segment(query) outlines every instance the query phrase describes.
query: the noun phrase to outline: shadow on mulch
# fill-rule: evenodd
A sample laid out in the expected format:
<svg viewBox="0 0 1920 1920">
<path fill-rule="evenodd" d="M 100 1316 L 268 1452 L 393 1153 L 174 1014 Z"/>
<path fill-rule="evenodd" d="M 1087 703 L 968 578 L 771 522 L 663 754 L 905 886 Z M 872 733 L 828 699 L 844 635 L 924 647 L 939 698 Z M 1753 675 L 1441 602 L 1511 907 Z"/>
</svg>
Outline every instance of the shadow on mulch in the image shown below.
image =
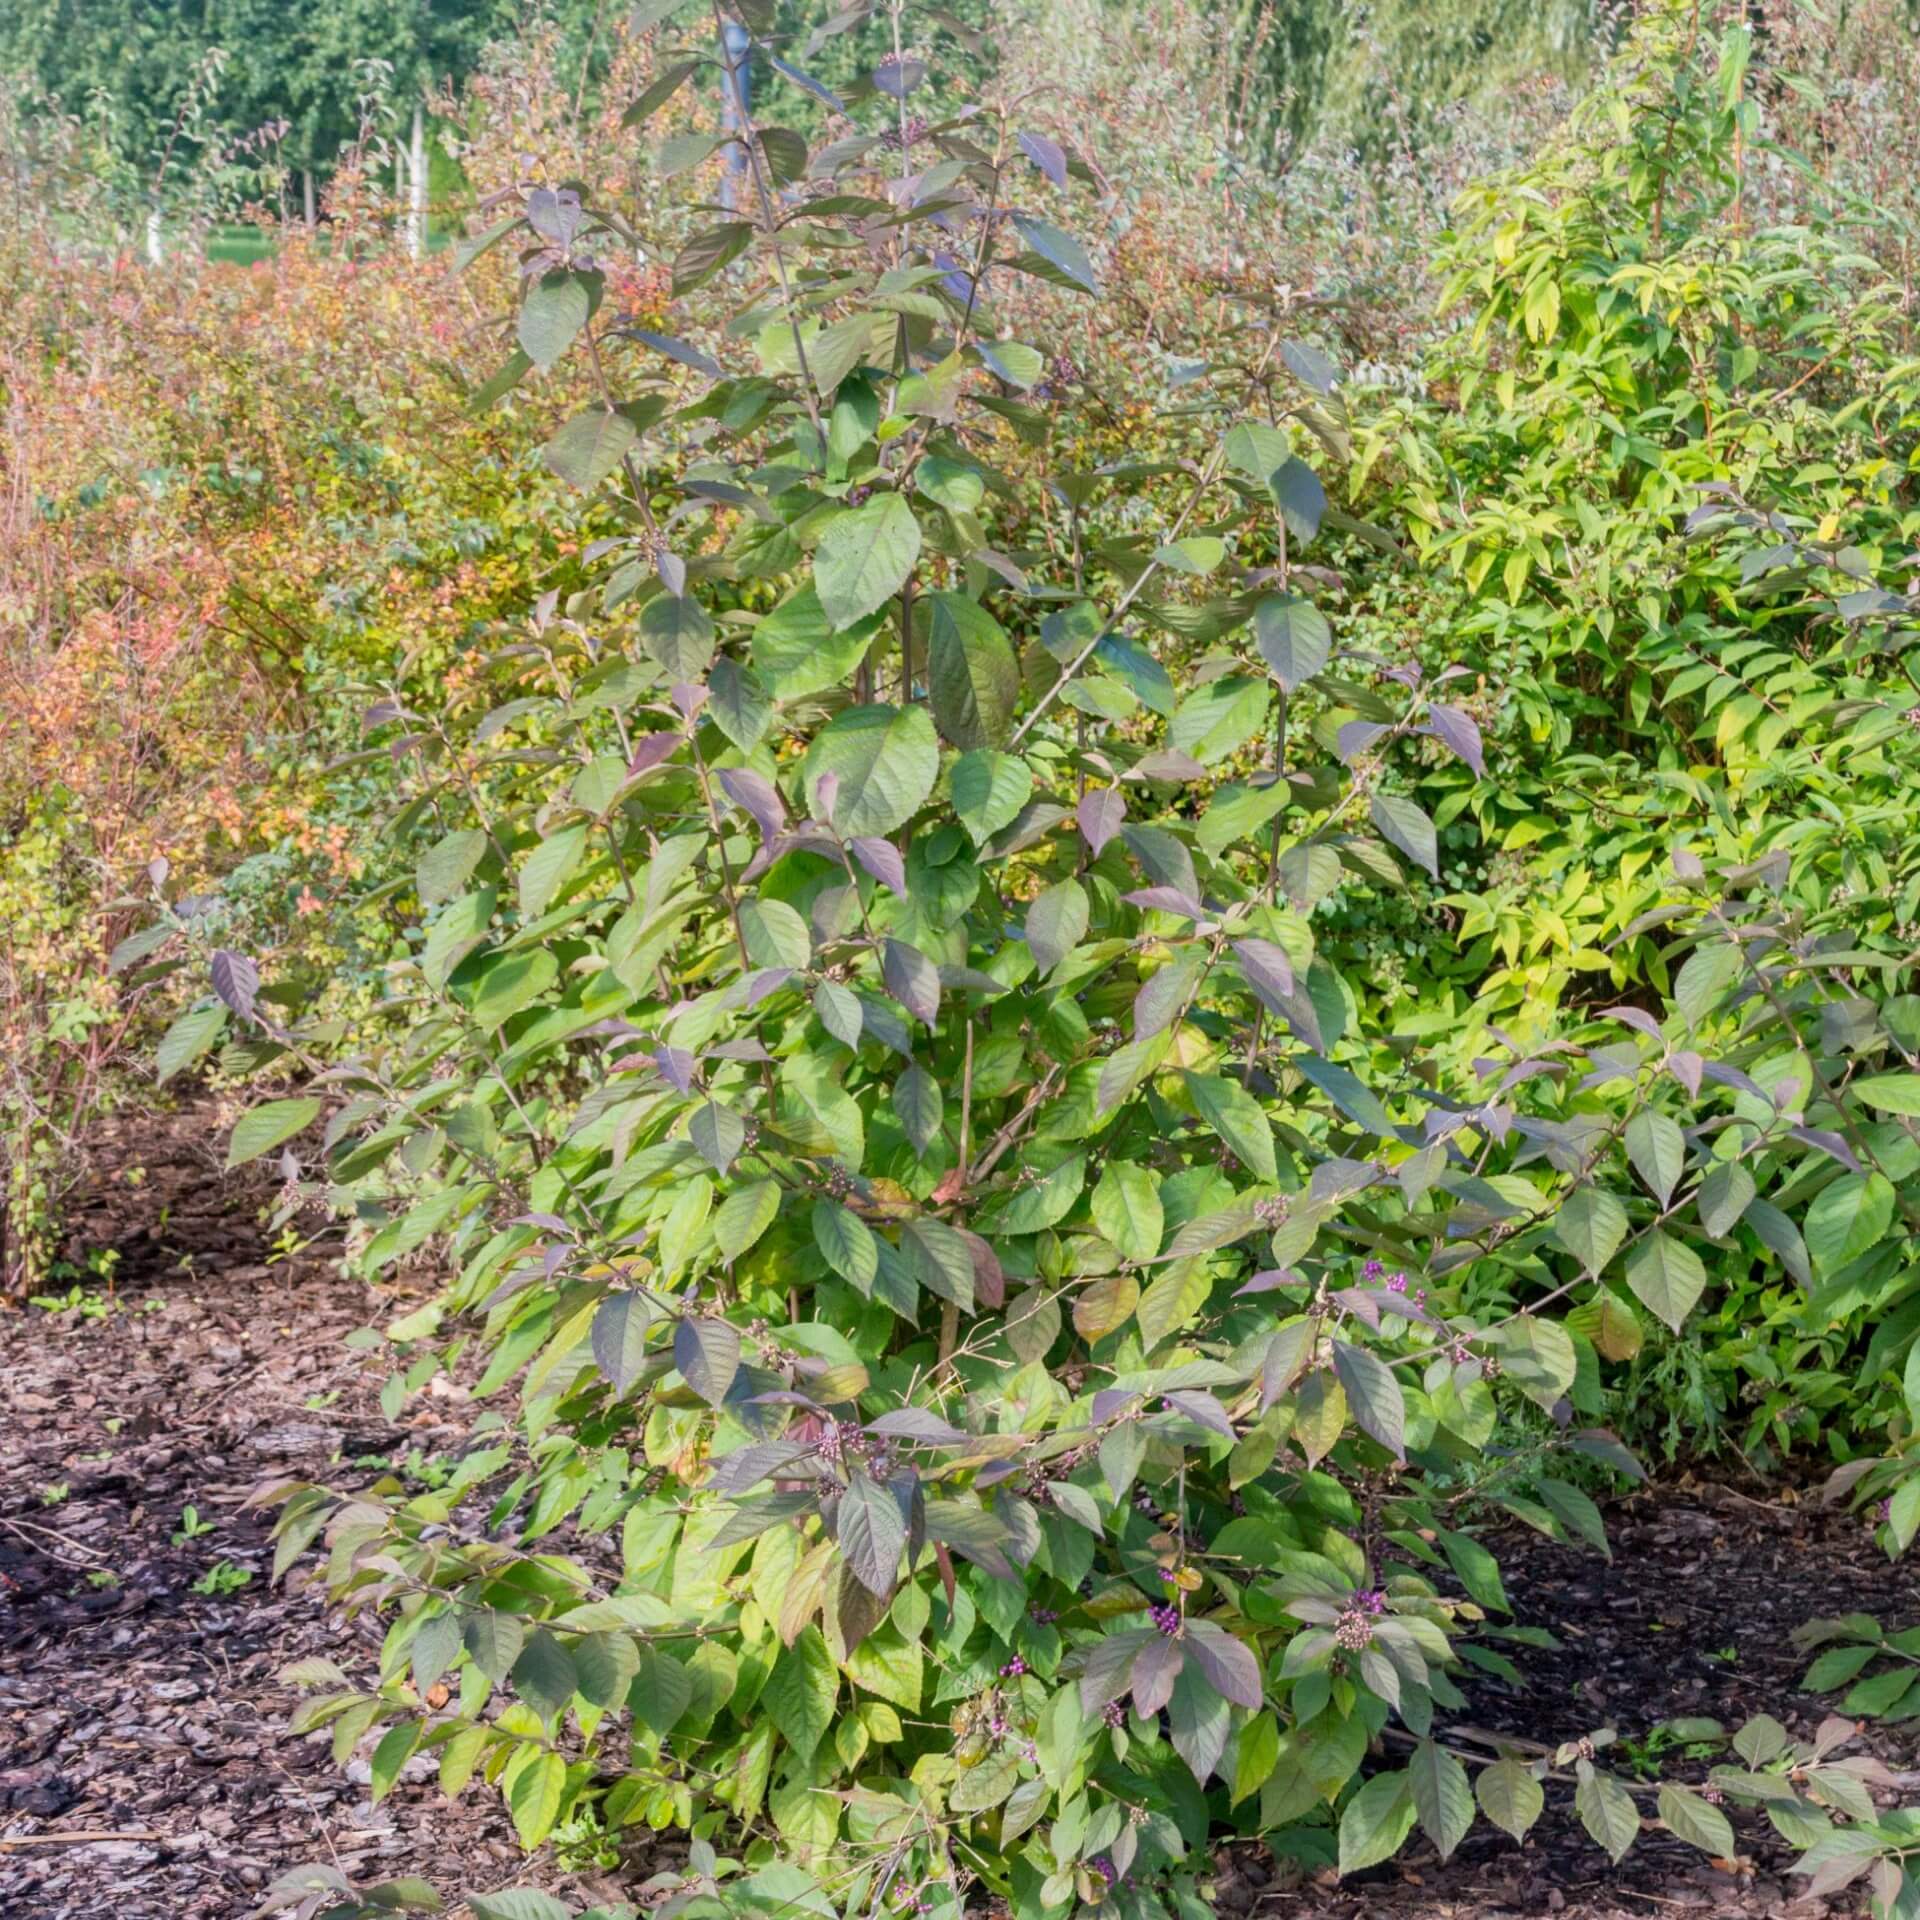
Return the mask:
<svg viewBox="0 0 1920 1920">
<path fill-rule="evenodd" d="M 216 1152 L 224 1131 L 205 1110 L 125 1124 L 98 1152 L 102 1174 L 77 1217 L 77 1250 L 118 1249 L 116 1313 L 0 1317 L 9 1345 L 0 1398 L 0 1913 L 14 1920 L 239 1920 L 288 1866 L 326 1860 L 361 1878 L 422 1872 L 450 1898 L 515 1882 L 564 1887 L 578 1905 L 621 1889 L 524 1865 L 497 1796 L 442 1800 L 421 1761 L 376 1809 L 362 1760 L 343 1777 L 321 1737 L 293 1742 L 283 1731 L 294 1696 L 273 1677 L 289 1661 L 318 1653 L 370 1669 L 381 1629 L 329 1619 L 317 1598 L 268 1587 L 265 1527 L 239 1504 L 267 1477 L 336 1477 L 358 1458 L 445 1448 L 465 1434 L 471 1410 L 457 1388 L 427 1395 L 399 1429 L 378 1410 L 378 1375 L 342 1343 L 352 1328 L 391 1316 L 394 1297 L 342 1278 L 321 1259 L 270 1262 L 257 1222 L 271 1176 L 223 1181 Z M 1808 1504 L 1758 1502 L 1708 1484 L 1646 1490 L 1608 1512 L 1613 1562 L 1517 1531 L 1494 1543 L 1519 1623 L 1548 1629 L 1557 1647 L 1515 1649 L 1522 1690 L 1468 1670 L 1469 1706 L 1438 1734 L 1497 1733 L 1550 1745 L 1610 1725 L 1629 1738 L 1681 1714 L 1738 1722 L 1766 1710 L 1803 1735 L 1832 1709 L 1796 1690 L 1805 1662 L 1788 1644 L 1792 1628 L 1814 1615 L 1867 1610 L 1901 1626 L 1920 1616 L 1910 1580 L 1884 1559 L 1859 1520 Z M 1788 1855 L 1764 1822 L 1740 1817 L 1741 1870 L 1724 1872 L 1662 1833 L 1648 1832 L 1616 1870 L 1571 1817 L 1568 1788 L 1549 1787 L 1549 1810 L 1523 1847 L 1481 1824 L 1444 1865 L 1418 1839 L 1401 1860 L 1342 1886 L 1302 1878 L 1259 1847 L 1223 1848 L 1214 1893 L 1221 1915 L 1397 1920 L 1611 1920 L 1682 1913 L 1799 1919 L 1858 1910 L 1852 1899 L 1795 1901 Z M 1914 1732 L 1872 1726 L 1864 1742 L 1897 1772 L 1914 1765 Z M 206 1578 L 220 1564 L 250 1577 L 224 1593 Z M 211 1530 L 178 1539 L 189 1504 Z M 1680 1761 L 1672 1777 L 1698 1778 L 1705 1765 Z"/>
<path fill-rule="evenodd" d="M 1729 1731 L 1765 1711 L 1803 1738 L 1836 1709 L 1832 1700 L 1798 1690 L 1809 1658 L 1791 1647 L 1791 1630 L 1811 1617 L 1863 1610 L 1903 1626 L 1920 1614 L 1911 1573 L 1887 1561 L 1860 1518 L 1810 1503 L 1761 1503 L 1715 1485 L 1690 1482 L 1648 1488 L 1607 1511 L 1612 1562 L 1519 1529 L 1491 1540 L 1519 1624 L 1547 1629 L 1557 1646 L 1511 1650 L 1527 1684 L 1520 1690 L 1471 1669 L 1462 1682 L 1470 1705 L 1435 1734 L 1503 1733 L 1550 1746 L 1611 1726 L 1627 1741 L 1647 1735 L 1660 1721 L 1691 1715 L 1719 1720 Z M 1571 1813 L 1571 1788 L 1549 1785 L 1548 1810 L 1524 1847 L 1480 1824 L 1445 1865 L 1418 1839 L 1401 1860 L 1344 1886 L 1286 1886 L 1269 1861 L 1237 1854 L 1220 1886 L 1221 1910 L 1422 1920 L 1563 1913 L 1581 1920 L 1673 1913 L 1816 1916 L 1864 1910 L 1852 1891 L 1831 1901 L 1798 1897 L 1804 1883 L 1787 1874 L 1793 1855 L 1763 1818 L 1731 1809 L 1742 1851 L 1741 1872 L 1727 1873 L 1664 1833 L 1648 1829 L 1616 1869 Z M 1913 1768 L 1920 1739 L 1913 1726 L 1866 1726 L 1854 1751 L 1872 1752 L 1896 1772 Z M 1664 1756 L 1662 1778 L 1698 1782 L 1712 1763 Z"/>
</svg>

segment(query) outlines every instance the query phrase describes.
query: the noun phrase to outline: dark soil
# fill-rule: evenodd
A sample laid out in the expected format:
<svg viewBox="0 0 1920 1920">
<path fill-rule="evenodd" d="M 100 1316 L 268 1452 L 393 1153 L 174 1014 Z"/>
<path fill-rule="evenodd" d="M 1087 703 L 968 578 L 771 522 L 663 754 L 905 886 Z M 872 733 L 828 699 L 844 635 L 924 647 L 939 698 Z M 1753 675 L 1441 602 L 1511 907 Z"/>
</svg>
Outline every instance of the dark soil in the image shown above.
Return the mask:
<svg viewBox="0 0 1920 1920">
<path fill-rule="evenodd" d="M 266 1522 L 242 1503 L 262 1482 L 292 1474 L 351 1481 L 355 1460 L 446 1448 L 466 1431 L 471 1409 L 460 1387 L 440 1381 L 398 1429 L 378 1409 L 379 1371 L 343 1343 L 350 1331 L 405 1311 L 404 1295 L 341 1278 L 322 1250 L 273 1261 L 259 1227 L 265 1188 L 220 1177 L 217 1117 L 202 1111 L 128 1124 L 100 1144 L 103 1173 L 75 1226 L 74 1253 L 118 1252 L 110 1313 L 0 1313 L 9 1348 L 0 1398 L 0 1916 L 21 1920 L 238 1920 L 288 1867 L 321 1861 L 362 1880 L 419 1872 L 449 1897 L 516 1884 L 549 1884 L 587 1905 L 624 1889 L 523 1861 L 498 1798 L 481 1787 L 448 1804 L 430 1778 L 408 1778 L 376 1808 L 362 1757 L 342 1776 L 321 1733 L 300 1741 L 285 1731 L 295 1692 L 275 1677 L 291 1661 L 320 1653 L 365 1672 L 381 1629 L 329 1615 L 317 1596 L 269 1586 Z M 1519 1620 L 1555 1634 L 1556 1649 L 1515 1648 L 1526 1689 L 1477 1679 L 1467 1712 L 1439 1732 L 1466 1753 L 1489 1732 L 1550 1745 L 1611 1725 L 1630 1738 L 1675 1715 L 1707 1715 L 1731 1726 L 1763 1710 L 1804 1734 L 1832 1709 L 1796 1691 L 1805 1663 L 1787 1637 L 1814 1615 L 1867 1610 L 1898 1626 L 1920 1617 L 1920 1598 L 1856 1520 L 1804 1502 L 1762 1503 L 1707 1484 L 1645 1492 L 1609 1512 L 1613 1562 L 1519 1532 L 1497 1545 Z M 1583 1920 L 1687 1913 L 1804 1919 L 1856 1910 L 1854 1901 L 1795 1900 L 1788 1855 L 1763 1821 L 1737 1820 L 1743 1859 L 1725 1868 L 1651 1830 L 1615 1870 L 1570 1815 L 1570 1788 L 1549 1787 L 1549 1811 L 1524 1848 L 1480 1824 L 1445 1865 L 1418 1840 L 1401 1860 L 1343 1887 L 1276 1864 L 1264 1848 L 1223 1851 L 1214 1902 L 1222 1915 L 1327 1916 L 1329 1920 L 1492 1920 L 1552 1913 Z M 1869 1726 L 1863 1743 L 1898 1772 L 1915 1767 L 1915 1733 Z M 222 1564 L 252 1577 L 228 1592 L 198 1590 Z M 189 1504 L 209 1530 L 178 1538 Z M 1671 1777 L 1699 1778 L 1704 1763 L 1677 1761 Z"/>
<path fill-rule="evenodd" d="M 334 1271 L 323 1256 L 271 1263 L 256 1220 L 269 1196 L 258 1182 L 222 1181 L 218 1157 L 226 1128 L 202 1111 L 124 1125 L 96 1157 L 105 1170 L 75 1225 L 72 1252 L 118 1251 L 110 1314 L 0 1312 L 8 1353 L 0 1384 L 0 1909 L 6 1920 L 219 1920 L 252 1912 L 279 1873 L 312 1861 L 336 1866 L 357 1881 L 421 1872 L 448 1894 L 532 1882 L 497 1795 L 478 1788 L 448 1804 L 431 1781 L 407 1780 L 375 1808 L 363 1757 L 342 1776 L 322 1734 L 295 1740 L 284 1730 L 296 1693 L 275 1677 L 288 1662 L 320 1653 L 365 1671 L 381 1630 L 327 1615 L 321 1600 L 269 1586 L 268 1518 L 241 1506 L 262 1482 L 295 1474 L 338 1480 L 354 1459 L 446 1444 L 464 1430 L 465 1400 L 453 1389 L 419 1421 L 395 1431 L 377 1407 L 379 1379 L 344 1342 L 350 1331 L 405 1308 Z M 196 1590 L 221 1565 L 252 1576 L 232 1592 Z M 212 1530 L 178 1538 L 187 1506 Z"/>
</svg>

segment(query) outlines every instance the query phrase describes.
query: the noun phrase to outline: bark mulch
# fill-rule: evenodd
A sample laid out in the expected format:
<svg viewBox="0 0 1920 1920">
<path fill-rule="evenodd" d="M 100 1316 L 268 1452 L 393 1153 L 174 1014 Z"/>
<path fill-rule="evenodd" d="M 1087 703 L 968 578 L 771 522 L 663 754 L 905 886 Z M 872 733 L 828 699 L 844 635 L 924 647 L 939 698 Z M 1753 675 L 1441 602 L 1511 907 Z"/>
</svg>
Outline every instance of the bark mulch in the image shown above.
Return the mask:
<svg viewBox="0 0 1920 1920">
<path fill-rule="evenodd" d="M 237 1920 L 289 1866 L 324 1861 L 360 1880 L 417 1872 L 449 1898 L 518 1883 L 550 1886 L 580 1905 L 639 1894 L 659 1855 L 616 1877 L 525 1865 L 497 1796 L 482 1788 L 446 1803 L 423 1761 L 379 1807 L 370 1801 L 365 1760 L 337 1771 L 323 1733 L 301 1741 L 285 1732 L 295 1693 L 275 1677 L 291 1661 L 322 1653 L 354 1671 L 372 1668 L 380 1627 L 330 1616 L 318 1596 L 269 1587 L 266 1526 L 240 1504 L 264 1480 L 295 1474 L 346 1481 L 388 1459 L 457 1442 L 477 1410 L 447 1382 L 397 1429 L 378 1409 L 379 1372 L 345 1338 L 404 1309 L 404 1296 L 341 1277 L 323 1251 L 276 1260 L 259 1227 L 266 1189 L 219 1174 L 217 1116 L 197 1108 L 164 1120 L 128 1120 L 99 1144 L 100 1174 L 75 1225 L 75 1252 L 118 1251 L 111 1312 L 0 1314 L 8 1343 L 0 1399 L 0 1916 L 25 1920 Z M 1517 1648 L 1525 1689 L 1476 1678 L 1468 1712 L 1442 1733 L 1467 1749 L 1488 1731 L 1550 1745 L 1609 1725 L 1633 1739 L 1675 1715 L 1711 1716 L 1731 1727 L 1763 1710 L 1806 1734 L 1832 1707 L 1796 1690 L 1805 1662 L 1788 1644 L 1790 1629 L 1813 1615 L 1866 1610 L 1897 1626 L 1920 1617 L 1912 1578 L 1886 1562 L 1859 1521 L 1789 1498 L 1764 1503 L 1709 1484 L 1651 1489 L 1609 1511 L 1613 1561 L 1517 1532 L 1497 1545 L 1518 1621 L 1553 1633 L 1554 1649 Z M 1859 1910 L 1855 1898 L 1799 1899 L 1786 1852 L 1763 1821 L 1737 1820 L 1742 1858 L 1729 1869 L 1650 1831 L 1616 1870 L 1571 1817 L 1569 1788 L 1549 1788 L 1549 1811 L 1524 1848 L 1480 1825 L 1444 1865 L 1419 1841 L 1400 1860 L 1344 1886 L 1276 1862 L 1263 1847 L 1221 1850 L 1213 1902 L 1222 1915 L 1397 1920 L 1604 1920 L 1682 1914 L 1804 1919 Z M 1915 1768 L 1915 1734 L 1900 1726 L 1867 1728 L 1864 1744 L 1900 1773 Z M 1667 1759 L 1671 1778 L 1699 1779 L 1705 1762 Z M 221 1565 L 251 1577 L 225 1592 L 207 1576 Z M 208 1531 L 185 1532 L 188 1505 Z"/>
</svg>

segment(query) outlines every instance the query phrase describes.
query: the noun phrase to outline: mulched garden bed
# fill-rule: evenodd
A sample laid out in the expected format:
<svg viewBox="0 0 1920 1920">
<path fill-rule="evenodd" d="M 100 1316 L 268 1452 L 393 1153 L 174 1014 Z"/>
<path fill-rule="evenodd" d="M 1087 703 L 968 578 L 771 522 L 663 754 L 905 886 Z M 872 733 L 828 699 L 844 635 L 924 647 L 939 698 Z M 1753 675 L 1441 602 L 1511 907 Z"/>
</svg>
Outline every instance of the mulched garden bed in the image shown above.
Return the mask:
<svg viewBox="0 0 1920 1920">
<path fill-rule="evenodd" d="M 380 1628 L 330 1617 L 318 1597 L 268 1588 L 266 1527 L 240 1504 L 261 1481 L 290 1473 L 339 1478 L 344 1462 L 444 1447 L 465 1432 L 472 1410 L 457 1386 L 434 1393 L 397 1429 L 379 1412 L 379 1374 L 343 1343 L 350 1331 L 395 1313 L 395 1297 L 341 1277 L 321 1255 L 271 1261 L 258 1224 L 265 1188 L 219 1175 L 217 1116 L 197 1109 L 161 1122 L 130 1121 L 100 1143 L 101 1173 L 75 1226 L 76 1252 L 116 1248 L 114 1312 L 0 1315 L 8 1347 L 0 1392 L 0 1914 L 17 1920 L 228 1920 L 252 1911 L 274 1876 L 304 1861 L 330 1862 L 358 1879 L 420 1872 L 451 1898 L 512 1883 L 550 1885 L 583 1904 L 622 1896 L 612 1878 L 525 1866 L 497 1796 L 477 1791 L 450 1805 L 421 1777 L 372 1806 L 363 1761 L 342 1777 L 321 1736 L 297 1741 L 284 1731 L 294 1696 L 275 1674 L 308 1654 L 371 1661 Z M 1813 1615 L 1867 1610 L 1901 1626 L 1920 1616 L 1912 1579 L 1886 1562 L 1859 1521 L 1808 1502 L 1765 1503 L 1707 1484 L 1646 1490 L 1608 1513 L 1614 1561 L 1519 1533 L 1497 1544 L 1519 1620 L 1555 1634 L 1555 1650 L 1520 1649 L 1524 1692 L 1481 1677 L 1456 1725 L 1550 1744 L 1609 1725 L 1634 1738 L 1668 1717 L 1703 1714 L 1731 1726 L 1764 1710 L 1805 1734 L 1832 1708 L 1796 1691 L 1806 1661 L 1789 1646 L 1790 1629 Z M 1401 1861 L 1340 1887 L 1278 1867 L 1264 1849 L 1223 1849 L 1214 1903 L 1221 1914 L 1406 1920 L 1503 1920 L 1503 1916 L 1814 1915 L 1857 1911 L 1858 1902 L 1797 1899 L 1786 1853 L 1765 1823 L 1742 1817 L 1737 1872 L 1650 1832 L 1616 1871 L 1570 1815 L 1568 1789 L 1550 1789 L 1549 1811 L 1524 1848 L 1480 1825 L 1444 1866 L 1417 1840 Z M 1916 1765 L 1910 1728 L 1874 1728 L 1866 1746 L 1900 1773 Z M 252 1577 L 224 1592 L 207 1577 L 222 1564 Z M 179 1538 L 188 1505 L 211 1530 Z M 1672 1776 L 1698 1779 L 1704 1765 L 1679 1761 Z"/>
</svg>

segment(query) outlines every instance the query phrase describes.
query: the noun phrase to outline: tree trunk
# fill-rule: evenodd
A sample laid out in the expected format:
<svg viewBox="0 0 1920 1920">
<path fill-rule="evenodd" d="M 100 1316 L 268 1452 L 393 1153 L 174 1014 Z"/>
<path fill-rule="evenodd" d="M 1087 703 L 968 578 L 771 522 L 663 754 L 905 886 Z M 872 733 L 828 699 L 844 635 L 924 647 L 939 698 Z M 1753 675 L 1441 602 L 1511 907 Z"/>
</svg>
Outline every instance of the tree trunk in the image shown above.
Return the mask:
<svg viewBox="0 0 1920 1920">
<path fill-rule="evenodd" d="M 145 256 L 150 265 L 157 266 L 163 263 L 164 255 L 161 215 L 159 206 L 152 206 L 148 213 L 145 229 Z"/>
<path fill-rule="evenodd" d="M 302 185 L 305 222 L 310 231 L 317 226 L 316 198 L 313 172 L 310 167 L 302 169 Z"/>
<path fill-rule="evenodd" d="M 409 153 L 409 182 L 410 200 L 409 241 L 411 254 L 417 260 L 425 255 L 428 235 L 428 169 L 424 103 L 417 99 L 414 104 Z"/>
</svg>

